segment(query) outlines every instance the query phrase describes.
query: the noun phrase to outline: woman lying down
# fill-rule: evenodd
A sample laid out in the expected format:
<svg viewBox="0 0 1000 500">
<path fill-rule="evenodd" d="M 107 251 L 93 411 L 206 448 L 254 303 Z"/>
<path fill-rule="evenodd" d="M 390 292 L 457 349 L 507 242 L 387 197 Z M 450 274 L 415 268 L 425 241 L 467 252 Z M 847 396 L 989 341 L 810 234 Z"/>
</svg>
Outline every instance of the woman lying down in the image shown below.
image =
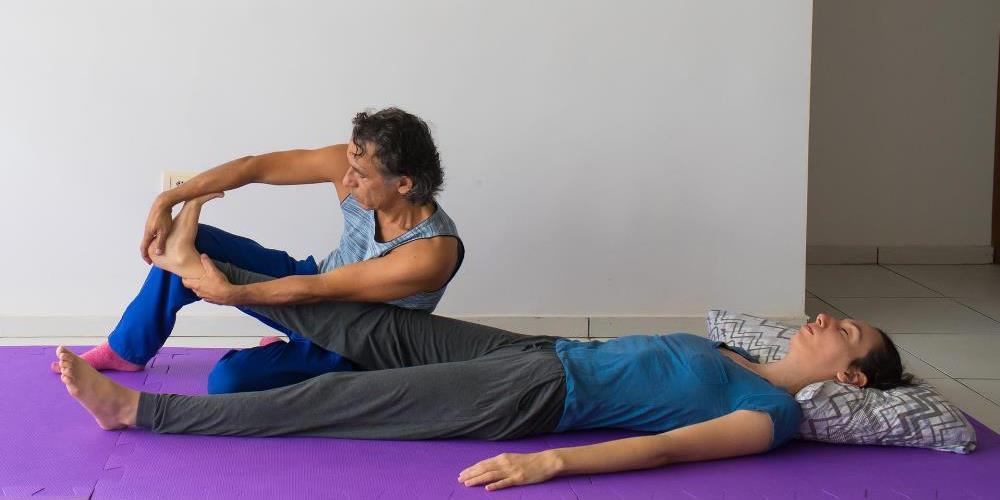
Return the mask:
<svg viewBox="0 0 1000 500">
<path fill-rule="evenodd" d="M 659 433 L 584 446 L 551 449 L 529 454 L 507 453 L 481 461 L 460 472 L 457 479 L 467 486 L 484 485 L 489 490 L 541 482 L 560 475 L 602 473 L 761 453 L 781 445 L 796 435 L 802 413 L 792 395 L 810 383 L 831 379 L 860 386 L 885 389 L 907 384 L 896 348 L 886 334 L 866 323 L 822 315 L 796 332 L 784 360 L 757 365 L 748 353 L 695 335 L 629 336 L 606 342 L 581 342 L 556 337 L 524 335 L 384 304 L 327 302 L 307 305 L 252 307 L 255 311 L 348 358 L 367 371 L 328 373 L 294 385 L 260 392 L 194 396 L 138 392 L 114 383 L 64 347 L 57 349 L 61 377 L 70 395 L 92 414 L 101 428 L 108 430 L 134 426 L 162 433 L 253 436 L 291 435 L 367 439 L 411 439 L 462 438 L 502 440 L 553 432 L 599 428 L 616 428 Z M 231 284 L 245 284 L 272 279 L 202 257 L 206 273 L 222 273 Z M 197 261 L 193 245 L 188 250 Z"/>
</svg>

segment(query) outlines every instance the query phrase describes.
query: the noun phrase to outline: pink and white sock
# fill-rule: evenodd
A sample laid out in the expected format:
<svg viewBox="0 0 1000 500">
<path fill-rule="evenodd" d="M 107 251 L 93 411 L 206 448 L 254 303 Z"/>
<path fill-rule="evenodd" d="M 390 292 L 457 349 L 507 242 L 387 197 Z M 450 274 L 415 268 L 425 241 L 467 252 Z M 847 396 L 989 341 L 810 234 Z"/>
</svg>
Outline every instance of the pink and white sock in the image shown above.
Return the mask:
<svg viewBox="0 0 1000 500">
<path fill-rule="evenodd" d="M 266 346 L 272 344 L 276 342 L 284 342 L 280 336 L 269 336 L 267 337 L 263 337 L 259 342 L 259 346 Z"/>
<path fill-rule="evenodd" d="M 79 356 L 83 359 L 90 365 L 97 370 L 138 371 L 143 370 L 145 366 L 132 363 L 123 359 L 116 353 L 111 348 L 107 341 Z M 54 361 L 51 365 L 52 372 L 60 373 L 59 363 Z"/>
</svg>

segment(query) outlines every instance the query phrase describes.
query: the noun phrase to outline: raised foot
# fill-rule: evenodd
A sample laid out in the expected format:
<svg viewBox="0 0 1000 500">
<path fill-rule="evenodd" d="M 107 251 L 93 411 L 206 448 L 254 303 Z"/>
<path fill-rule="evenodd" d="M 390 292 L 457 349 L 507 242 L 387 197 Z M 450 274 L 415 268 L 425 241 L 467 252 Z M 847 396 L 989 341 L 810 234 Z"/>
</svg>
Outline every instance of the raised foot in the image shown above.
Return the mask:
<svg viewBox="0 0 1000 500">
<path fill-rule="evenodd" d="M 198 278 L 204 275 L 204 270 L 201 263 L 199 254 L 195 246 L 201 209 L 203 204 L 213 199 L 223 197 L 225 193 L 212 193 L 187 201 L 174 219 L 172 227 L 164 245 L 164 254 L 157 254 L 155 247 L 157 242 L 150 243 L 149 254 L 154 264 L 162 269 L 184 278 Z"/>
</svg>

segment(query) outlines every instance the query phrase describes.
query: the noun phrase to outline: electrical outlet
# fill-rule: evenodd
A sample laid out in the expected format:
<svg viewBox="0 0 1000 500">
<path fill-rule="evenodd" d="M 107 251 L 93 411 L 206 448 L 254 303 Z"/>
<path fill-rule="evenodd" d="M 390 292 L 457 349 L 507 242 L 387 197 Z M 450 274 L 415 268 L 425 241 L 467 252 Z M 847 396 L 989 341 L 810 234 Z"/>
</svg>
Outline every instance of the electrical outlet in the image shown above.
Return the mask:
<svg viewBox="0 0 1000 500">
<path fill-rule="evenodd" d="M 163 172 L 162 177 L 162 191 L 166 191 L 181 185 L 182 184 L 198 174 L 200 172 L 192 171 L 180 171 L 168 170 Z"/>
</svg>

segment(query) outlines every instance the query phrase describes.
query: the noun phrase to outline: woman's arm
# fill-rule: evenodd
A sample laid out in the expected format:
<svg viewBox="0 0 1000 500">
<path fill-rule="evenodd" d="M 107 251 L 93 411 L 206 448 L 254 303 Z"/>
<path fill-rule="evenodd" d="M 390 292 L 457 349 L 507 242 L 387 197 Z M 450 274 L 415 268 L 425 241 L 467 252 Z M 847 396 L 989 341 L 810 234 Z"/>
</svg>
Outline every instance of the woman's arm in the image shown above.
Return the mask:
<svg viewBox="0 0 1000 500">
<path fill-rule="evenodd" d="M 771 419 L 765 412 L 740 410 L 712 420 L 676 429 L 662 434 L 622 439 L 584 446 L 552 449 L 532 454 L 503 454 L 480 462 L 462 471 L 458 479 L 467 486 L 486 484 L 486 490 L 494 490 L 516 485 L 536 483 L 561 475 L 602 473 L 651 468 L 674 463 L 718 459 L 765 452 L 770 445 L 773 433 Z"/>
</svg>

